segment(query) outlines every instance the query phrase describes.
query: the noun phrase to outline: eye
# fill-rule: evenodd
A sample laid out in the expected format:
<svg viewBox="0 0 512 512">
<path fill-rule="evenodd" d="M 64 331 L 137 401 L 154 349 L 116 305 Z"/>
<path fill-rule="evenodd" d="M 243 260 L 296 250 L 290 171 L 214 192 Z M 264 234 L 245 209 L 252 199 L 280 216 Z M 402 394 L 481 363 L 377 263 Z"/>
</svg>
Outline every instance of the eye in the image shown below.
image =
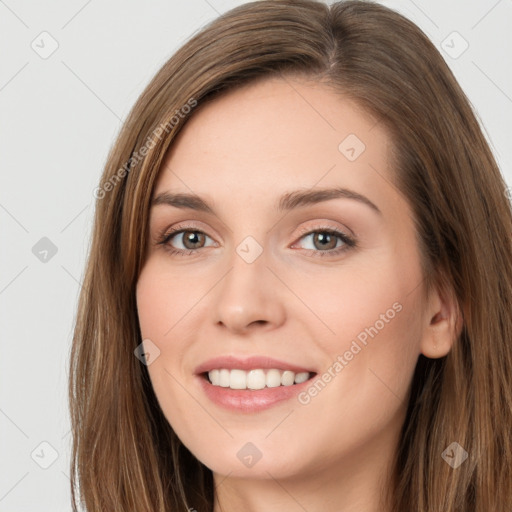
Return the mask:
<svg viewBox="0 0 512 512">
<path fill-rule="evenodd" d="M 215 244 L 204 245 L 207 239 L 211 240 L 211 238 L 203 232 L 197 229 L 190 227 L 186 227 L 182 228 L 171 228 L 171 230 L 167 230 L 159 239 L 157 243 L 163 245 L 173 254 L 190 254 L 197 250 Z"/>
<path fill-rule="evenodd" d="M 339 254 L 357 245 L 353 238 L 338 230 L 330 228 L 320 228 L 313 230 L 308 230 L 301 236 L 300 240 L 306 240 L 307 242 L 303 248 L 312 252 L 316 256 L 331 256 Z"/>
</svg>

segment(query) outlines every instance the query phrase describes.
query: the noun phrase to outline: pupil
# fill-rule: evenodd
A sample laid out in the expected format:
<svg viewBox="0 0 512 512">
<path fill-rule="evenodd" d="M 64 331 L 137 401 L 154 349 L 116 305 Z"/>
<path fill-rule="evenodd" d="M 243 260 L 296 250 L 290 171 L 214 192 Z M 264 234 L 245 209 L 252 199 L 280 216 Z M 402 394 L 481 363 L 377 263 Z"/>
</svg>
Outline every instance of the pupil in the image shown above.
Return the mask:
<svg viewBox="0 0 512 512">
<path fill-rule="evenodd" d="M 189 243 L 193 245 L 200 243 L 200 234 L 196 232 L 189 232 L 189 233 L 185 238 L 185 245 L 189 244 Z M 189 248 L 193 249 L 196 247 L 190 247 Z"/>
<path fill-rule="evenodd" d="M 321 233 L 317 235 L 317 239 L 318 241 L 319 239 L 321 247 L 326 248 L 329 244 L 330 241 L 332 246 L 332 240 L 336 241 L 335 240 L 333 236 L 331 241 L 331 235 L 328 233 Z"/>
</svg>

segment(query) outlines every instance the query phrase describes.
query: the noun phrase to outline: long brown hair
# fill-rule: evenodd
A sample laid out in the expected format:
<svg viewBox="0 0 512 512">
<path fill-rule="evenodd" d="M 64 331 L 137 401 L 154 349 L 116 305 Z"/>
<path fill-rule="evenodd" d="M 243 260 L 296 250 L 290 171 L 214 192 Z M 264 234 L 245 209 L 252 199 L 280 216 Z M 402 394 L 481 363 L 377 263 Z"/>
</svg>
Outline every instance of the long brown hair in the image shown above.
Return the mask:
<svg viewBox="0 0 512 512">
<path fill-rule="evenodd" d="M 193 508 L 199 512 L 213 511 L 213 474 L 181 444 L 159 407 L 145 366 L 133 354 L 141 340 L 135 298 L 136 281 L 144 263 L 150 198 L 164 155 L 187 120 L 207 101 L 251 81 L 273 76 L 299 76 L 319 81 L 353 99 L 389 131 L 393 150 L 394 183 L 412 207 L 421 254 L 426 294 L 436 286 L 452 292 L 463 318 L 463 327 L 448 356 L 438 359 L 419 358 L 412 385 L 389 497 L 393 511 L 500 512 L 512 509 L 512 215 L 505 183 L 466 96 L 436 48 L 413 23 L 385 6 L 362 1 L 339 2 L 330 6 L 316 1 L 265 0 L 244 4 L 217 18 L 194 36 L 167 61 L 138 99 L 109 155 L 96 196 L 95 226 L 78 309 L 70 363 L 69 396 L 73 439 L 71 469 L 71 485 L 74 511 L 79 498 L 88 511 L 175 511 Z M 455 470 L 443 460 L 442 453 L 454 440 L 468 452 L 468 459 Z"/>
</svg>

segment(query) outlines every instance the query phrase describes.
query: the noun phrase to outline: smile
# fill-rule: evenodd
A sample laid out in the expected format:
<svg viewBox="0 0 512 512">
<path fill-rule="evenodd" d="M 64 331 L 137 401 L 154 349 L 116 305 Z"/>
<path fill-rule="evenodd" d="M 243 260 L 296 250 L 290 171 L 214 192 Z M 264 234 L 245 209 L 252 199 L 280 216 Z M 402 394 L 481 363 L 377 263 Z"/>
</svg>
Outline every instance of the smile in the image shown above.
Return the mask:
<svg viewBox="0 0 512 512">
<path fill-rule="evenodd" d="M 296 384 L 300 384 L 310 379 L 313 374 L 309 372 L 295 372 L 287 370 L 283 371 L 278 369 L 254 369 L 247 371 L 240 369 L 214 369 L 204 374 L 211 384 L 214 386 L 239 390 L 258 390 L 266 388 L 273 388 L 281 386 L 291 386 Z"/>
<path fill-rule="evenodd" d="M 319 369 L 304 366 L 297 362 L 286 361 L 269 357 L 265 355 L 237 356 L 231 354 L 212 358 L 198 365 L 194 370 L 199 386 L 208 399 L 216 405 L 234 412 L 249 413 L 255 413 L 292 399 L 311 384 L 311 380 L 317 375 Z"/>
</svg>

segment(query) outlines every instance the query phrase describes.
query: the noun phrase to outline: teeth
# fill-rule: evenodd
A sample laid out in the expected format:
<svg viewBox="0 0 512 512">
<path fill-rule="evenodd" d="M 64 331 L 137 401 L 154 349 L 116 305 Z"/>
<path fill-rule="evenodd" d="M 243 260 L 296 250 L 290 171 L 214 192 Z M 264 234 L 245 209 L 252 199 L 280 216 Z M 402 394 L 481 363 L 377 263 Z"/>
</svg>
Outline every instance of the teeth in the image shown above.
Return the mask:
<svg viewBox="0 0 512 512">
<path fill-rule="evenodd" d="M 303 372 L 295 374 L 295 378 L 294 382 L 297 384 L 299 384 L 305 382 L 309 377 L 310 376 L 308 372 Z"/>
<path fill-rule="evenodd" d="M 281 386 L 289 386 L 302 383 L 308 380 L 310 377 L 310 372 L 303 372 L 295 373 L 289 370 L 283 371 L 276 369 L 262 370 L 264 369 L 255 369 L 247 371 L 236 369 L 229 370 L 227 369 L 215 369 L 208 372 L 209 379 L 212 385 L 239 390 L 248 389 L 255 390 L 262 389 L 266 387 L 271 388 Z"/>
<path fill-rule="evenodd" d="M 252 370 L 247 373 L 247 379 L 246 383 L 248 389 L 263 389 L 266 384 L 266 379 L 265 374 L 263 370 L 255 369 L 257 370 Z"/>
<path fill-rule="evenodd" d="M 271 369 L 267 371 L 266 376 L 266 386 L 269 387 L 277 387 L 281 385 L 281 373 L 279 370 L 275 369 Z"/>
<path fill-rule="evenodd" d="M 219 385 L 223 387 L 229 387 L 230 383 L 230 374 L 229 370 L 224 369 L 219 371 Z"/>
<path fill-rule="evenodd" d="M 289 386 L 294 384 L 295 376 L 294 372 L 288 371 L 284 371 L 281 377 L 281 384 L 284 386 Z"/>
<path fill-rule="evenodd" d="M 232 389 L 247 389 L 247 374 L 244 370 L 232 369 L 230 373 L 230 382 L 229 387 Z"/>
</svg>

